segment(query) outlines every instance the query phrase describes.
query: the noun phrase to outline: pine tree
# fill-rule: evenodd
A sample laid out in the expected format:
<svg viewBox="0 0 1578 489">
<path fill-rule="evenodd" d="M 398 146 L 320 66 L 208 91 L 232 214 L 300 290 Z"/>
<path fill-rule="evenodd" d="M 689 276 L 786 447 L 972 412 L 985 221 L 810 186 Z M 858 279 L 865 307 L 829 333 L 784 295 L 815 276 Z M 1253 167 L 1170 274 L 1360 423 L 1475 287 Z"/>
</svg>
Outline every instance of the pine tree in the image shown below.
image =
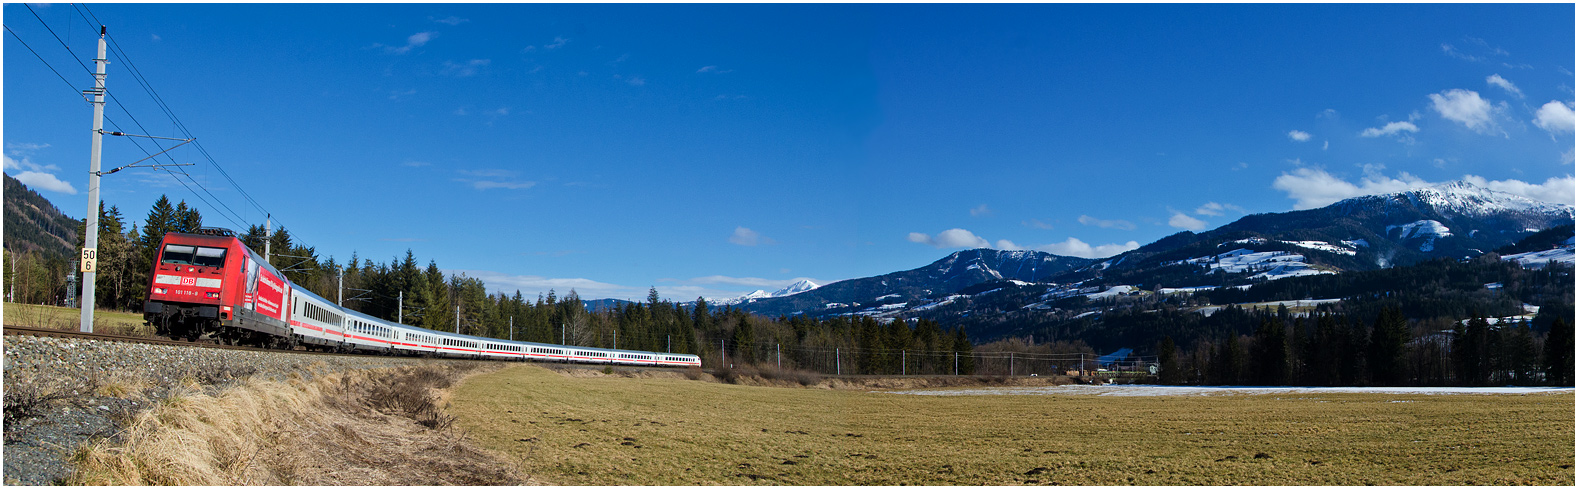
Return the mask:
<svg viewBox="0 0 1578 489">
<path fill-rule="evenodd" d="M 732 340 L 733 352 L 730 358 L 734 359 L 732 363 L 739 365 L 746 365 L 752 363 L 756 360 L 755 349 L 756 338 L 751 319 L 746 313 L 735 314 L 736 324 Z"/>
<path fill-rule="evenodd" d="M 1158 381 L 1165 385 L 1181 384 L 1182 374 L 1177 357 L 1176 346 L 1171 336 L 1164 336 L 1158 347 Z"/>
<path fill-rule="evenodd" d="M 1452 359 L 1457 371 L 1458 381 L 1465 385 L 1486 385 L 1489 381 L 1490 368 L 1488 354 L 1490 350 L 1489 324 L 1485 319 L 1477 317 L 1468 321 L 1466 326 L 1460 324 L 1454 328 L 1454 338 L 1452 344 Z"/>
<path fill-rule="evenodd" d="M 1386 307 L 1379 313 L 1371 332 L 1367 358 L 1370 379 L 1378 385 L 1400 385 L 1404 378 L 1404 352 L 1409 336 L 1406 319 L 1398 308 Z"/>
<path fill-rule="evenodd" d="M 1574 335 L 1574 325 L 1559 317 L 1552 322 L 1545 344 L 1545 367 L 1548 382 L 1555 385 L 1569 386 L 1574 384 L 1574 350 L 1575 346 Z"/>
<path fill-rule="evenodd" d="M 1280 314 L 1271 320 L 1263 320 L 1255 335 L 1254 348 L 1251 354 L 1250 362 L 1255 382 L 1261 385 L 1286 385 L 1289 381 L 1289 359 L 1286 330 L 1282 318 L 1285 316 Z"/>
<path fill-rule="evenodd" d="M 952 347 L 953 352 L 957 357 L 958 373 L 961 375 L 972 375 L 975 371 L 975 365 L 973 359 L 973 346 L 966 335 L 963 328 L 959 327 L 955 331 Z"/>
</svg>

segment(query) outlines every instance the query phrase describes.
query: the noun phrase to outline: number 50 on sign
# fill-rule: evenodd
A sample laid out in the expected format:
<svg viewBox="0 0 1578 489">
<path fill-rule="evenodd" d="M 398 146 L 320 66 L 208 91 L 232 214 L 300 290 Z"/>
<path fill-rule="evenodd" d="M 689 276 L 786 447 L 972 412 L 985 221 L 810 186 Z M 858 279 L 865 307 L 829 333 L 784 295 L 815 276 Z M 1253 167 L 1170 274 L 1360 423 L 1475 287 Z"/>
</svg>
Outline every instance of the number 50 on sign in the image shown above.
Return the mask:
<svg viewBox="0 0 1578 489">
<path fill-rule="evenodd" d="M 80 271 L 83 273 L 92 273 L 96 272 L 96 248 L 83 248 L 81 254 L 81 267 Z"/>
</svg>

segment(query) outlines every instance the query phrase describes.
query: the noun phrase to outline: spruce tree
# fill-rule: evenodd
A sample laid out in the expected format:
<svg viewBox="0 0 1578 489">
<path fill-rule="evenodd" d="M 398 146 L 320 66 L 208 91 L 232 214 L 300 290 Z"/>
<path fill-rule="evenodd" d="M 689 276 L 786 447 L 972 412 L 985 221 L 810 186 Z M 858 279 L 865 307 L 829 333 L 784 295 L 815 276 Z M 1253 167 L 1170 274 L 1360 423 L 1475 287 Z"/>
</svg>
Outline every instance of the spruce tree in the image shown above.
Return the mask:
<svg viewBox="0 0 1578 489">
<path fill-rule="evenodd" d="M 172 231 L 183 233 L 196 233 L 202 226 L 202 220 L 198 211 L 195 208 L 187 206 L 183 199 L 177 206 L 175 210 L 174 221 Z"/>
<path fill-rule="evenodd" d="M 175 210 L 166 196 L 162 195 L 153 205 L 144 221 L 140 247 L 146 261 L 150 264 L 154 262 L 160 252 L 159 247 L 165 234 L 175 229 L 176 223 L 176 215 Z"/>
</svg>

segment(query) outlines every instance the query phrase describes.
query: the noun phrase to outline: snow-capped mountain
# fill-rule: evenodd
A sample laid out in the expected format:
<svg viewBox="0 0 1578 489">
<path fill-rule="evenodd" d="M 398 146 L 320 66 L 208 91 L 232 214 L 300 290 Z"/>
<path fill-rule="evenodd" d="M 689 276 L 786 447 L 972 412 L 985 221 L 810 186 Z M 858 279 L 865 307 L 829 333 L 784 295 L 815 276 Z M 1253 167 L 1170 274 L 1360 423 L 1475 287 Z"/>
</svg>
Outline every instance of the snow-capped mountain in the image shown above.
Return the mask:
<svg viewBox="0 0 1578 489">
<path fill-rule="evenodd" d="M 1245 248 L 1254 252 L 1284 251 L 1309 258 L 1304 262 L 1332 271 L 1376 269 L 1436 258 L 1468 258 L 1516 242 L 1536 231 L 1573 222 L 1573 206 L 1540 202 L 1512 194 L 1479 187 L 1467 182 L 1455 182 L 1401 192 L 1347 199 L 1319 209 L 1250 215 L 1216 229 L 1200 233 L 1182 232 L 1102 262 L 1107 265 L 1089 268 L 1080 279 L 1121 274 L 1144 276 L 1144 270 L 1182 261 L 1213 256 L 1231 249 L 1217 249 L 1224 243 L 1253 238 L 1263 240 Z"/>
<path fill-rule="evenodd" d="M 782 297 L 791 295 L 815 289 L 820 286 L 810 280 L 802 279 L 787 286 L 771 294 L 772 297 Z"/>
<path fill-rule="evenodd" d="M 1030 251 L 969 250 L 953 253 L 927 266 L 879 276 L 842 281 L 787 298 L 759 291 L 736 303 L 758 314 L 854 314 L 896 317 L 932 309 L 969 297 L 1002 294 L 996 290 L 1074 291 L 1095 301 L 1127 288 L 1174 290 L 1235 286 L 1293 277 L 1392 267 L 1437 258 L 1468 258 L 1506 246 L 1541 230 L 1573 222 L 1573 206 L 1540 202 L 1461 181 L 1402 192 L 1352 198 L 1319 209 L 1250 215 L 1216 229 L 1199 233 L 1182 232 L 1105 260 L 1075 258 Z M 1536 250 L 1544 253 L 1519 256 L 1518 261 L 1565 262 L 1560 251 Z M 1032 299 L 1030 306 L 1056 297 Z"/>
<path fill-rule="evenodd" d="M 749 303 L 762 299 L 784 297 L 816 289 L 818 285 L 808 279 L 801 279 L 783 288 L 771 293 L 759 289 L 738 297 L 728 298 L 708 299 L 713 305 L 735 305 Z"/>
<path fill-rule="evenodd" d="M 799 313 L 817 315 L 823 311 L 881 303 L 887 306 L 902 304 L 937 295 L 944 295 L 983 283 L 1007 280 L 1030 282 L 1045 281 L 1059 274 L 1088 265 L 1095 260 L 1057 255 L 1035 251 L 1005 251 L 984 248 L 955 252 L 924 267 L 877 276 L 840 281 L 810 290 L 783 296 L 758 298 L 745 302 L 743 307 L 759 314 L 774 315 Z"/>
</svg>

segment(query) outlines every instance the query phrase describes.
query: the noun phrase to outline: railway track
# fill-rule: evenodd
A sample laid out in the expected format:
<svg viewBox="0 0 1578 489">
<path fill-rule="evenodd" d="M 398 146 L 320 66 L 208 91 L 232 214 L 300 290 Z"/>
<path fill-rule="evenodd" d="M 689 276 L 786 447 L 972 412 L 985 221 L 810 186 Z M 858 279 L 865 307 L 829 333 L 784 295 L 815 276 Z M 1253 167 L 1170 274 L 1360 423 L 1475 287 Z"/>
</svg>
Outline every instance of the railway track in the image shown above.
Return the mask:
<svg viewBox="0 0 1578 489">
<path fill-rule="evenodd" d="M 207 348 L 282 353 L 359 357 L 374 356 L 364 353 L 340 352 L 318 352 L 301 349 L 291 350 L 270 349 L 236 345 L 226 345 L 211 341 L 201 341 L 191 342 L 155 337 L 117 335 L 100 333 L 84 333 L 76 331 L 6 325 L 0 331 L 5 335 L 11 335 L 82 339 L 170 346 Z M 605 365 L 530 361 L 534 363 L 555 368 L 570 369 L 600 370 L 609 366 Z M 649 369 L 649 367 L 613 365 L 613 371 L 641 371 Z M 501 360 L 481 360 L 458 358 L 434 358 L 449 361 L 463 361 L 492 362 Z M 671 368 L 659 367 L 654 370 L 674 370 Z M 423 357 L 407 357 L 419 360 Z"/>
<path fill-rule="evenodd" d="M 345 353 L 317 352 L 302 350 L 284 350 L 260 348 L 236 345 L 226 345 L 211 341 L 199 341 L 195 342 L 179 341 L 156 337 L 132 336 L 97 333 L 85 333 L 76 331 L 6 325 L 0 331 L 5 335 L 14 335 L 80 339 L 184 347 L 190 347 L 269 352 L 323 355 L 350 355 Z"/>
</svg>

